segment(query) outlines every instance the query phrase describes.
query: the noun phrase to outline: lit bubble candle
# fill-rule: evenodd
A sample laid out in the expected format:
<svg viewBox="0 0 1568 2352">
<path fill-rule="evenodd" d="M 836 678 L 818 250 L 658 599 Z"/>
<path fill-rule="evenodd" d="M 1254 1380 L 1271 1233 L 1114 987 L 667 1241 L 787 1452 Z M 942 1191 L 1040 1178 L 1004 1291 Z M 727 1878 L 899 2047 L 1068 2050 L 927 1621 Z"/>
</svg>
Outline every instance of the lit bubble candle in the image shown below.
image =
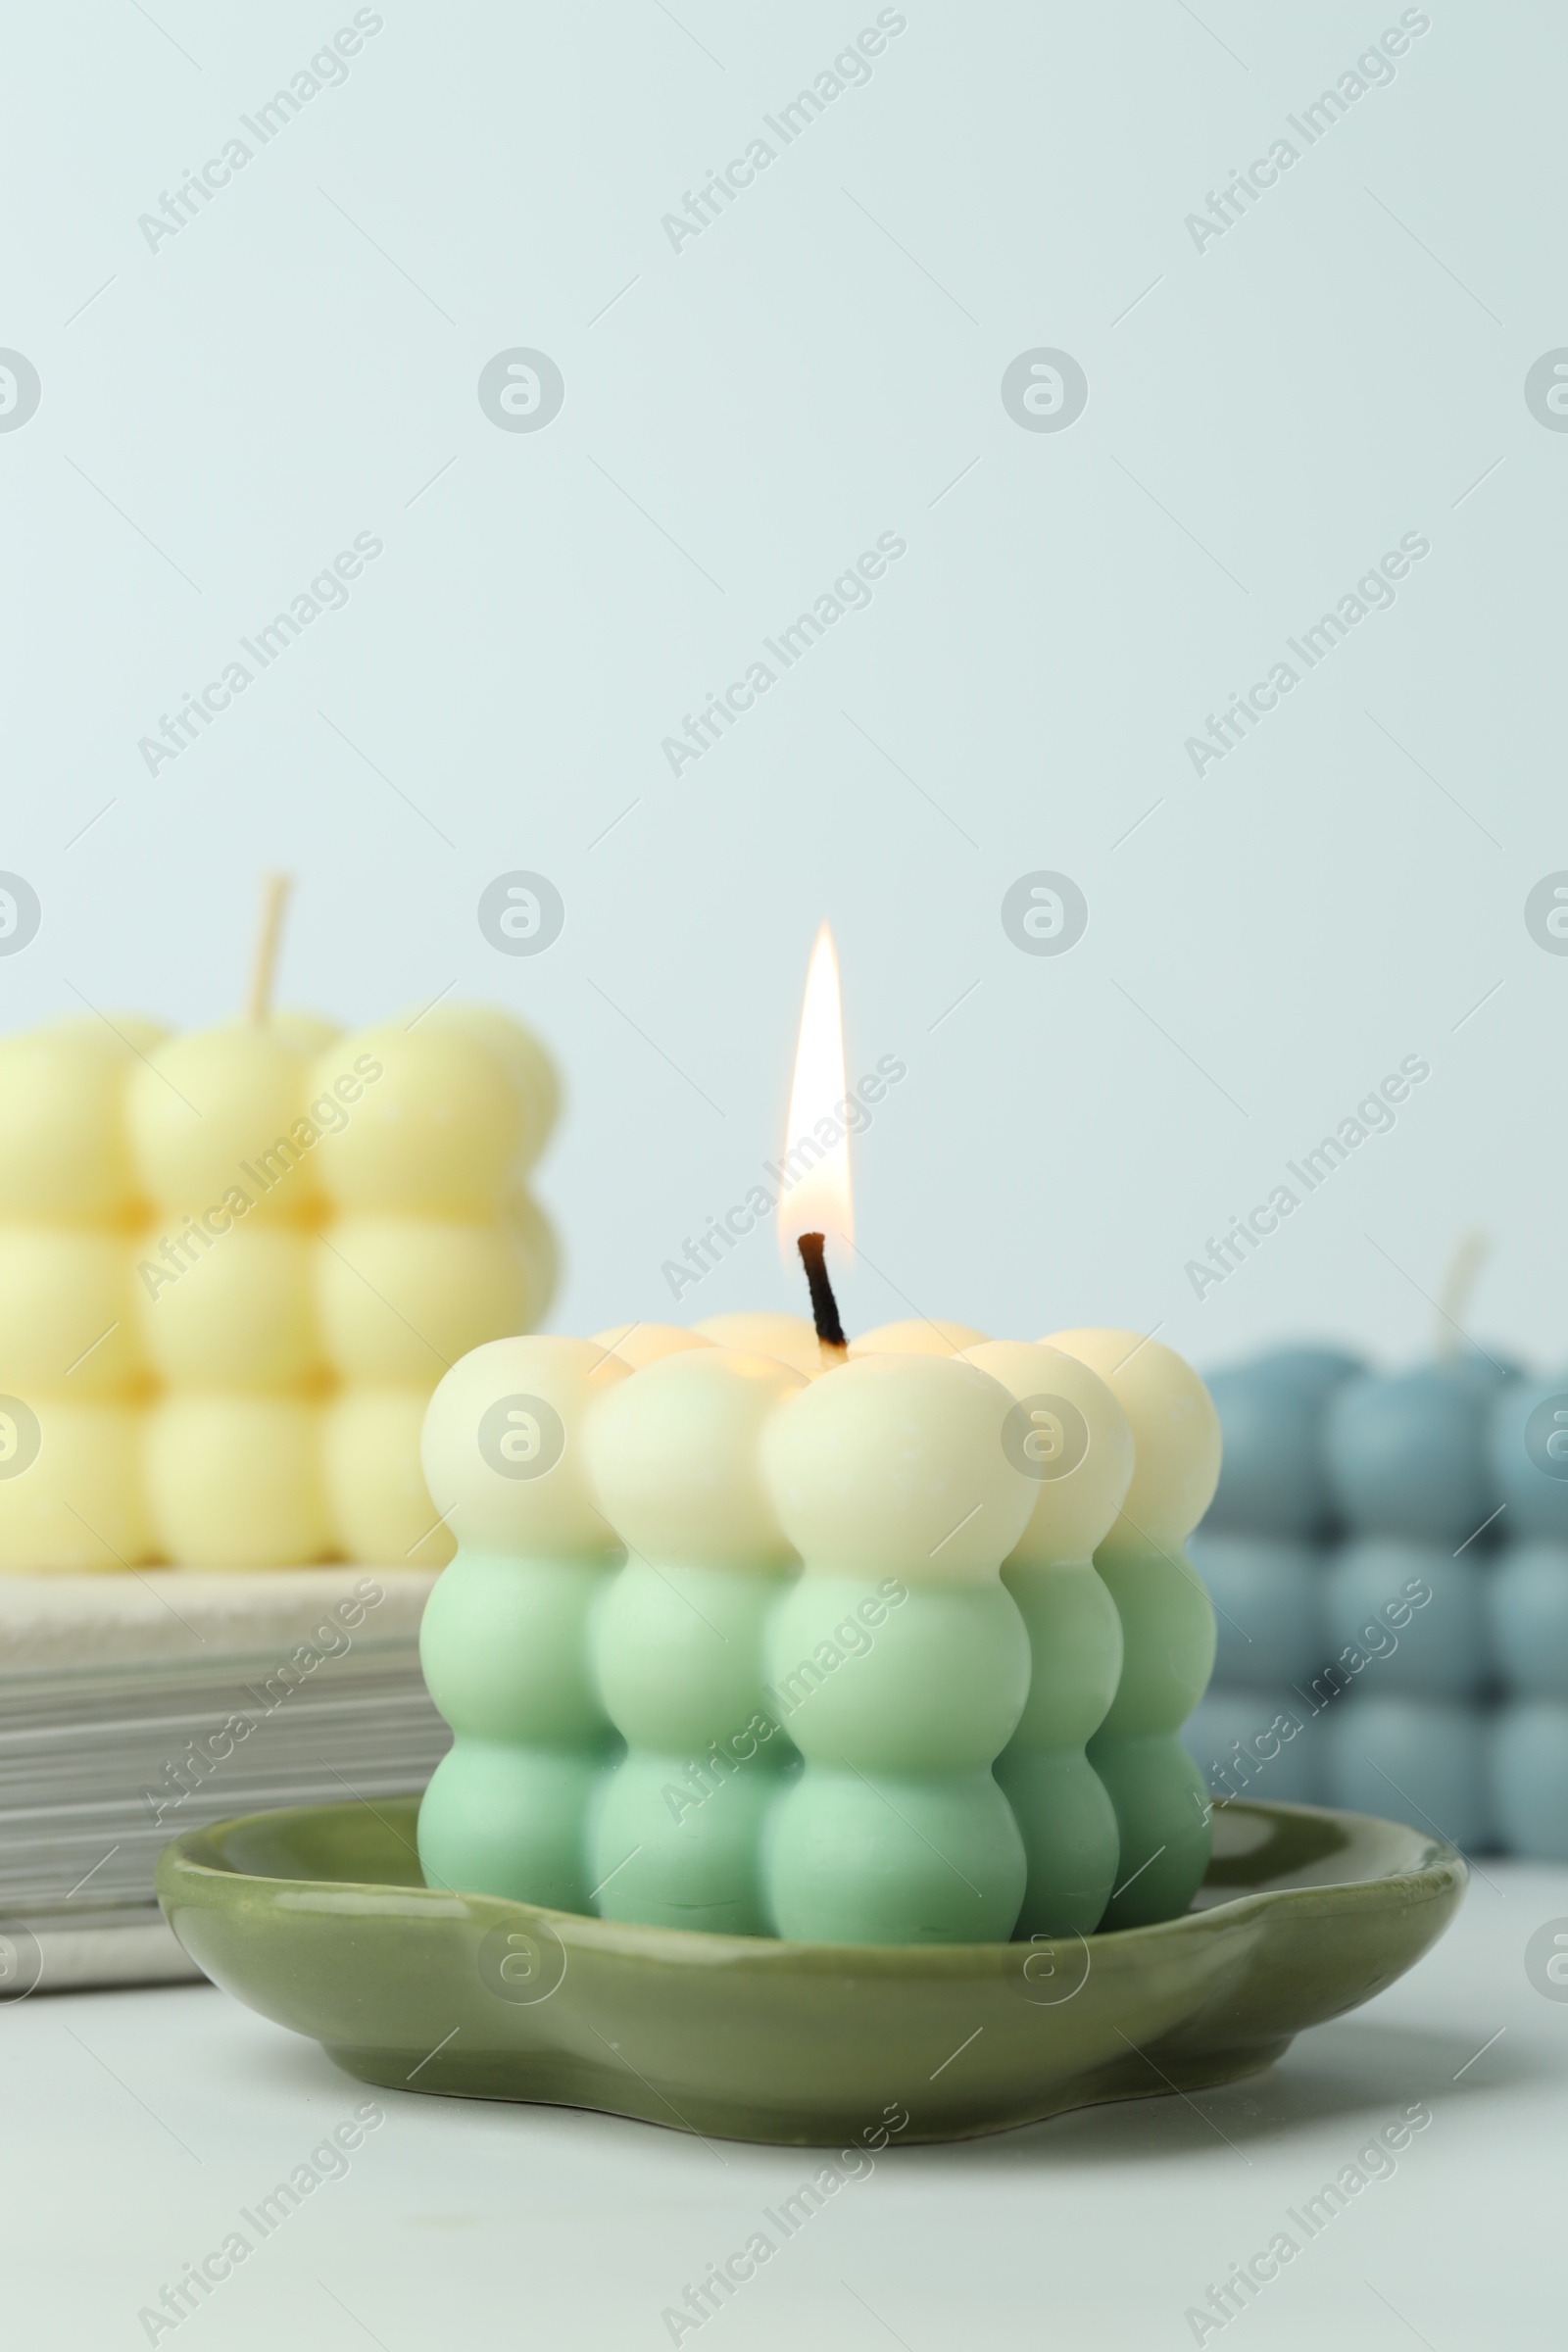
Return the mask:
<svg viewBox="0 0 1568 2352">
<path fill-rule="evenodd" d="M 1204 1689 L 1214 1652 L 1213 1611 L 1181 1546 L 1214 1492 L 1220 1433 L 1206 1391 L 1178 1356 L 1134 1333 L 1072 1332 L 1054 1343 L 992 1343 L 971 1325 L 914 1314 L 847 1342 L 831 1278 L 855 1251 L 837 965 L 825 927 L 811 954 L 777 1205 L 780 1249 L 806 1271 L 813 1316 L 723 1312 L 689 1330 L 648 1321 L 611 1325 L 594 1342 L 510 1341 L 477 1349 L 442 1381 L 425 1427 L 425 1468 L 460 1546 L 425 1618 L 430 1689 L 459 1735 L 421 1814 L 420 1849 L 432 1878 L 665 1927 L 850 1945 L 993 1942 L 1127 1926 L 1184 1911 L 1204 1872 L 1210 1837 L 1202 1785 L 1177 1735 Z M 517 1466 L 492 1461 L 479 1432 L 514 1421 Z"/>
</svg>

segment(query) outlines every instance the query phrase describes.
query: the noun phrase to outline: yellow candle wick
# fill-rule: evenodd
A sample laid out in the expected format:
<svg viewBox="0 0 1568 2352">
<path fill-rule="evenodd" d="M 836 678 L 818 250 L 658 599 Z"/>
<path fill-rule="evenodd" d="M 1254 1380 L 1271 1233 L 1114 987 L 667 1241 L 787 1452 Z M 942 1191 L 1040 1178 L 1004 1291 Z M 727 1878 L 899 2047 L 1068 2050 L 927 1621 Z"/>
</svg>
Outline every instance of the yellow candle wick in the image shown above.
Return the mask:
<svg viewBox="0 0 1568 2352">
<path fill-rule="evenodd" d="M 273 980 L 286 904 L 292 887 L 292 876 L 273 872 L 264 878 L 261 917 L 253 956 L 246 1015 L 251 1023 L 265 1026 L 270 1015 Z"/>
</svg>

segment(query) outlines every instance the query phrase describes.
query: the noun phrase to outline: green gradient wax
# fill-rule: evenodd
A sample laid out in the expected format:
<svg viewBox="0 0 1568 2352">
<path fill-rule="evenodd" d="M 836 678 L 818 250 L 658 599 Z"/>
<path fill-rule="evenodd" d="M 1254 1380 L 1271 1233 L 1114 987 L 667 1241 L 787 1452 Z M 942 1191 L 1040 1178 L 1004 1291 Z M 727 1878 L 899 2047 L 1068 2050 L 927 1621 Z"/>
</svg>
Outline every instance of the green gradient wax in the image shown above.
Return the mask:
<svg viewBox="0 0 1568 2352">
<path fill-rule="evenodd" d="M 601 1781 L 619 1744 L 592 1679 L 589 1635 L 594 1606 L 620 1562 L 620 1546 L 589 1494 L 579 1433 L 589 1403 L 631 1376 L 621 1360 L 588 1341 L 533 1336 L 492 1342 L 470 1352 L 442 1379 L 431 1399 L 422 1436 L 422 1462 L 431 1496 L 452 1525 L 459 1550 L 431 1593 L 421 1629 L 421 1659 L 432 1699 L 456 1736 L 425 1791 L 418 1822 L 419 1858 L 429 1883 L 571 1910 L 589 1909 L 588 1826 Z"/>
<path fill-rule="evenodd" d="M 987 1374 L 943 1354 L 867 1355 L 827 1373 L 784 1402 L 762 1435 L 764 1472 L 782 1525 L 806 1567 L 775 1612 L 768 1632 L 769 1673 L 806 1770 L 781 1798 L 766 1842 L 763 1875 L 776 1933 L 793 1939 L 848 1942 L 989 1941 L 1010 1936 L 1024 1892 L 1027 1864 L 1016 1822 L 989 1768 L 1018 1722 L 1029 1690 L 1029 1636 L 999 1572 L 1034 1508 L 1035 1487 L 1008 1459 L 1003 1437 L 1012 1397 Z"/>
<path fill-rule="evenodd" d="M 1121 1509 L 1133 1474 L 1135 1446 L 1127 1417 L 1104 1383 L 1082 1361 L 1046 1346 L 996 1342 L 965 1349 L 963 1357 L 998 1379 L 1017 1401 L 1008 1425 L 1010 1449 L 1037 1486 L 1031 1518 L 1001 1571 L 1028 1630 L 1033 1667 L 1022 1719 L 994 1770 L 1016 1817 L 1028 1855 L 1029 1879 L 1016 1933 L 1022 1936 L 1091 1933 L 1099 1925 L 1117 1880 L 1119 1834 L 1114 1807 L 1085 1749 L 1111 1707 L 1123 1667 L 1123 1637 L 1116 1604 L 1094 1565 L 1094 1552 Z"/>
<path fill-rule="evenodd" d="M 777 1724 L 763 1686 L 762 1655 L 767 1619 L 797 1563 L 759 1472 L 761 1433 L 783 1397 L 805 1387 L 804 1375 L 774 1358 L 702 1345 L 653 1361 L 597 1404 L 587 1420 L 586 1449 L 597 1499 L 626 1545 L 629 1559 L 605 1596 L 594 1631 L 594 1667 L 605 1709 L 627 1743 L 626 1755 L 604 1787 L 591 1837 L 597 1907 L 605 1917 L 732 1934 L 768 1933 L 760 1867 L 765 1823 L 794 1750 Z"/>
<path fill-rule="evenodd" d="M 1201 1380 L 1182 1358 L 1152 1339 L 1118 1330 L 1076 1330 L 1053 1335 L 1046 1344 L 1087 1363 L 1112 1391 L 1131 1424 L 1136 1453 L 1133 1477 L 1118 1516 L 1095 1553 L 1096 1564 L 1115 1602 L 1123 1631 L 1124 1662 L 1114 1700 L 1087 1751 L 1115 1807 L 1120 1837 L 1119 1881 L 1101 1926 L 1107 1929 L 1137 1926 L 1185 1912 L 1203 1876 L 1211 1840 L 1209 1805 L 1200 1774 L 1177 1736 L 1207 1684 L 1215 1652 L 1214 1615 L 1206 1592 L 1183 1546 L 1218 1484 L 1221 1440 L 1217 1415 Z"/>
</svg>

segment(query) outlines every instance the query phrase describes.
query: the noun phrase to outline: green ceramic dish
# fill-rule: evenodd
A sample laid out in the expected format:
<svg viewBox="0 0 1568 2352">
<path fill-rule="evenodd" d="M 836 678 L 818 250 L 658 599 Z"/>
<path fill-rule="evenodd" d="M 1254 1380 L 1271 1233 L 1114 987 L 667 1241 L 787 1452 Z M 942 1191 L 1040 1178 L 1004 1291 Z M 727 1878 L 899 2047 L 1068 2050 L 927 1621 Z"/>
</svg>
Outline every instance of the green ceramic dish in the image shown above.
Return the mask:
<svg viewBox="0 0 1568 2352">
<path fill-rule="evenodd" d="M 318 2041 L 350 2075 L 388 2087 L 598 2109 L 712 2136 L 812 2146 L 960 2138 L 1019 2126 L 1085 2104 L 1216 2085 L 1265 2069 L 1300 2031 L 1361 2004 L 1406 1971 L 1440 1936 L 1461 1901 L 1467 1871 L 1453 1847 L 1388 1821 L 1307 1807 L 1238 1802 L 1215 1806 L 1213 1859 L 1194 1911 L 1159 1925 L 1054 1942 L 908 1947 L 809 1945 L 634 1926 L 424 1886 L 415 1851 L 416 1798 L 258 1814 L 182 1837 L 162 1853 L 158 1893 L 179 1942 L 215 1982 L 268 2018 Z"/>
</svg>

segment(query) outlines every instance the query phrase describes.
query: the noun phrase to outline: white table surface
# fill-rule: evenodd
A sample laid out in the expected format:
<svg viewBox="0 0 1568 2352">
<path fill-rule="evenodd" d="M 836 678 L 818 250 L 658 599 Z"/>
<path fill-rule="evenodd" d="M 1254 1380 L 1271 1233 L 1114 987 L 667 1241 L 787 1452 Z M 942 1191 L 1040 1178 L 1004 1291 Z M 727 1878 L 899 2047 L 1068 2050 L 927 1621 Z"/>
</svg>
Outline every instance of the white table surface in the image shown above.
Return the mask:
<svg viewBox="0 0 1568 2352">
<path fill-rule="evenodd" d="M 1185 2313 L 1410 2101 L 1428 2101 L 1433 2123 L 1221 2332 L 1228 2347 L 1535 2347 L 1563 2341 L 1560 2249 L 1568 2176 L 1568 2003 L 1543 1997 L 1526 1979 L 1523 1951 L 1534 1930 L 1568 1913 L 1568 1871 L 1486 1861 L 1449 1935 L 1415 1972 L 1361 2011 L 1301 2037 L 1272 2074 L 1211 2094 L 1104 2107 L 956 2148 L 891 2149 L 827 2204 L 687 2343 L 709 2352 L 869 2352 L 973 2346 L 1152 2352 L 1196 2341 Z M 380 2092 L 385 2124 L 161 2345 L 426 2352 L 430 2346 L 656 2348 L 673 2340 L 661 2313 L 814 2169 L 810 2154 L 724 2144 L 585 2113 Z M 149 2341 L 137 2314 L 368 2095 L 318 2051 L 205 1986 L 38 1996 L 0 2011 L 0 2227 L 7 2342 L 99 2352 Z"/>
</svg>

